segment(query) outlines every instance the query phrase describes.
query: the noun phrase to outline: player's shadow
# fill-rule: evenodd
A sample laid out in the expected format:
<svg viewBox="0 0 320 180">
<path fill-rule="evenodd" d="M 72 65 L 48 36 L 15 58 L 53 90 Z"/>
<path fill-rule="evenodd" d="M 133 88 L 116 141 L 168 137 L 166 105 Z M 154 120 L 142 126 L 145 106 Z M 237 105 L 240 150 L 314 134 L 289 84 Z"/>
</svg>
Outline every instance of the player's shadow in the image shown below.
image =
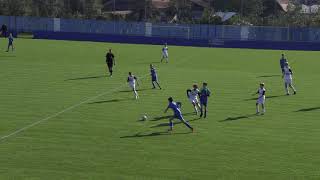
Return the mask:
<svg viewBox="0 0 320 180">
<path fill-rule="evenodd" d="M 151 128 L 166 127 L 170 126 L 169 125 L 169 123 L 160 123 L 160 124 L 153 126 L 149 127 Z M 202 119 L 199 117 L 186 121 L 189 122 L 195 121 L 200 119 Z M 173 122 L 174 126 L 175 125 L 183 123 L 180 121 L 176 121 L 178 122 Z"/>
<path fill-rule="evenodd" d="M 157 121 L 171 118 L 173 116 L 171 115 L 165 115 L 167 116 L 163 116 L 155 117 L 149 121 Z M 188 112 L 190 113 L 184 113 L 183 116 L 186 116 L 193 115 L 196 113 L 192 112 Z"/>
<path fill-rule="evenodd" d="M 313 111 L 320 110 L 320 107 L 315 107 L 311 108 L 308 108 L 300 109 L 296 111 L 293 112 L 306 112 Z"/>
<path fill-rule="evenodd" d="M 82 80 L 95 79 L 107 77 L 107 75 L 102 75 L 98 76 L 93 76 L 83 77 L 75 78 L 67 79 L 64 81 L 71 81 L 78 80 Z"/>
<path fill-rule="evenodd" d="M 4 55 L 0 55 L 1 58 L 13 58 L 17 56 Z"/>
<path fill-rule="evenodd" d="M 266 99 L 281 98 L 280 97 L 288 96 L 286 95 L 274 95 L 272 96 L 266 96 Z M 250 101 L 257 100 L 257 98 L 255 97 L 253 98 L 246 99 L 243 101 Z"/>
<path fill-rule="evenodd" d="M 257 116 L 257 114 L 250 114 L 246 115 L 233 117 L 229 117 L 223 120 L 218 121 L 220 122 L 235 121 L 238 120 L 245 119 L 249 119 L 249 118 Z"/>
<path fill-rule="evenodd" d="M 153 90 L 153 88 L 145 88 L 143 89 L 138 89 L 135 91 L 139 92 L 146 91 Z M 118 91 L 118 93 L 125 93 L 132 92 L 132 90 L 120 90 L 122 91 Z"/>
<path fill-rule="evenodd" d="M 257 76 L 257 78 L 269 78 L 276 77 L 280 77 L 282 75 L 263 75 L 261 76 Z"/>
<path fill-rule="evenodd" d="M 161 63 L 160 60 L 158 61 L 150 62 L 146 62 L 136 63 L 139 64 L 150 64 L 148 65 L 153 64 L 160 64 Z"/>
<path fill-rule="evenodd" d="M 187 132 L 175 133 L 177 132 L 173 133 L 169 133 L 166 131 L 160 131 L 158 132 L 154 132 L 145 134 L 139 133 L 134 134 L 136 135 L 122 136 L 119 138 L 137 138 L 150 137 L 159 136 L 174 135 L 178 135 L 189 134 L 193 132 Z"/>
<path fill-rule="evenodd" d="M 133 100 L 135 99 L 113 99 L 111 100 L 99 101 L 87 103 L 90 104 L 99 104 L 110 103 L 121 102 L 126 101 Z"/>
</svg>

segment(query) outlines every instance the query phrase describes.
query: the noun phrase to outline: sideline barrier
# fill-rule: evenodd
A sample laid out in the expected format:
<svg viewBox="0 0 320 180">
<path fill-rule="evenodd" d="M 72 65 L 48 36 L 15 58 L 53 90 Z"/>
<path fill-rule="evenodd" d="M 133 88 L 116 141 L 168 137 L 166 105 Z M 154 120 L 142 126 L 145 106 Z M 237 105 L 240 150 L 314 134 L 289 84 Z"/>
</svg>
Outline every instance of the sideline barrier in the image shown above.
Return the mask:
<svg viewBox="0 0 320 180">
<path fill-rule="evenodd" d="M 157 45 L 167 43 L 171 45 L 188 46 L 192 46 L 207 47 L 208 45 L 208 41 L 206 40 L 191 40 L 179 38 L 167 38 L 157 37 L 135 36 L 118 35 L 104 34 L 98 34 L 82 33 L 60 32 L 35 31 L 33 34 L 34 35 L 34 39 L 41 39 L 64 40 L 84 41 L 105 42 L 119 43 L 138 44 L 150 44 Z"/>
<path fill-rule="evenodd" d="M 158 45 L 162 44 L 167 43 L 171 45 L 186 46 L 209 47 L 234 48 L 264 49 L 287 50 L 305 50 L 316 51 L 320 50 L 320 42 L 316 42 L 276 41 L 267 41 L 233 40 L 220 40 L 218 39 L 210 41 L 202 39 L 195 39 L 173 38 L 156 37 L 138 36 L 119 35 L 107 34 L 84 33 L 70 32 L 60 32 L 36 31 L 32 33 L 34 34 L 34 39 L 42 39 L 63 40 L 86 41 L 105 42 L 118 43 L 141 44 L 149 44 Z"/>
</svg>

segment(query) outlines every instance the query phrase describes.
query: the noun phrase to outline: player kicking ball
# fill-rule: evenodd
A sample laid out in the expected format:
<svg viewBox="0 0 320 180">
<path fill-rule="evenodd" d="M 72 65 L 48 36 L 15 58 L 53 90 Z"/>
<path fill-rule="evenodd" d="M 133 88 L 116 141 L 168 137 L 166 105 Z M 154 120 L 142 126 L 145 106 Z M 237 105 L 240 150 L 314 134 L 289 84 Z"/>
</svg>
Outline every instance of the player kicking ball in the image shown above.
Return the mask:
<svg viewBox="0 0 320 180">
<path fill-rule="evenodd" d="M 192 90 L 190 89 L 187 90 L 187 96 L 189 100 L 192 104 L 194 108 L 196 115 L 198 115 L 198 112 L 201 108 L 198 98 L 198 95 L 200 98 L 200 92 L 197 85 L 195 85 L 197 84 L 193 85 L 193 89 Z"/>
<path fill-rule="evenodd" d="M 163 112 L 166 113 L 167 113 L 168 109 L 172 109 L 174 113 L 174 114 L 169 120 L 169 130 L 167 131 L 171 132 L 173 129 L 173 119 L 178 119 L 193 132 L 194 130 L 194 128 L 190 126 L 188 122 L 185 121 L 182 115 L 182 113 L 178 104 L 179 103 L 174 102 L 172 97 L 170 97 L 168 98 L 169 104 L 165 111 Z"/>
<path fill-rule="evenodd" d="M 207 110 L 208 98 L 210 97 L 211 93 L 211 92 L 207 87 L 207 83 L 203 83 L 203 86 L 201 90 L 200 91 L 200 106 L 201 106 L 200 110 L 201 110 L 200 116 L 201 118 L 204 114 L 204 118 L 208 117 L 207 116 Z"/>
<path fill-rule="evenodd" d="M 14 47 L 13 42 L 14 41 L 12 33 L 10 33 L 8 39 L 8 44 L 7 51 L 5 52 L 9 52 L 11 46 L 11 50 L 14 51 Z"/>
<path fill-rule="evenodd" d="M 285 86 L 286 94 L 289 95 L 290 95 L 289 88 L 289 87 L 293 90 L 294 94 L 296 94 L 296 90 L 293 85 L 292 80 L 293 82 L 292 74 L 293 76 L 293 73 L 288 63 L 289 62 L 286 62 L 284 68 L 283 73 L 283 77 L 285 82 Z"/>
<path fill-rule="evenodd" d="M 162 88 L 160 86 L 160 85 L 158 81 L 158 76 L 156 70 L 152 64 L 150 64 L 150 69 L 151 77 L 153 88 L 154 90 L 156 88 L 156 84 L 158 86 L 161 91 Z"/>
<path fill-rule="evenodd" d="M 127 81 L 129 85 L 129 86 L 132 90 L 134 92 L 134 96 L 136 100 L 137 99 L 139 98 L 138 94 L 136 90 L 136 84 L 137 84 L 139 85 L 137 81 L 137 77 L 135 76 L 130 72 L 129 73 L 129 77 L 128 75 Z"/>
<path fill-rule="evenodd" d="M 165 58 L 166 62 L 167 64 L 169 60 L 168 49 L 167 42 L 162 49 L 162 56 L 161 61 L 162 63 Z"/>
<path fill-rule="evenodd" d="M 261 83 L 259 88 L 257 92 L 258 93 L 256 93 L 253 95 L 258 94 L 258 98 L 256 104 L 256 114 L 259 115 L 260 113 L 259 108 L 260 104 L 262 108 L 262 114 L 261 112 L 262 116 L 265 112 L 265 91 L 266 93 L 265 84 L 263 83 Z"/>
</svg>

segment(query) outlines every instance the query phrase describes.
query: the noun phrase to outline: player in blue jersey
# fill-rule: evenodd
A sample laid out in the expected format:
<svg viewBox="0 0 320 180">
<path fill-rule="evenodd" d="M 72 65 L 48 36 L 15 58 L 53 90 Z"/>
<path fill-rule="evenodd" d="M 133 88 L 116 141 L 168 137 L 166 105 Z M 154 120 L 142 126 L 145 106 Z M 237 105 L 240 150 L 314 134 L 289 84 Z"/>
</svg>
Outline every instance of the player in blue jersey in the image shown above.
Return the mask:
<svg viewBox="0 0 320 180">
<path fill-rule="evenodd" d="M 280 60 L 280 65 L 282 73 L 284 73 L 285 64 L 288 62 L 287 59 L 286 59 L 284 54 L 282 54 L 282 56 Z"/>
<path fill-rule="evenodd" d="M 150 65 L 150 69 L 151 77 L 153 88 L 154 90 L 156 88 L 155 84 L 160 88 L 158 89 L 162 89 L 158 81 L 158 76 L 155 68 L 151 63 Z"/>
<path fill-rule="evenodd" d="M 203 83 L 203 86 L 201 90 L 200 91 L 200 103 L 201 109 L 200 109 L 201 111 L 200 116 L 201 118 L 204 114 L 204 118 L 208 117 L 207 116 L 207 111 L 208 97 L 210 97 L 211 93 L 209 89 L 207 87 L 207 83 Z"/>
<path fill-rule="evenodd" d="M 13 36 L 11 32 L 8 37 L 8 47 L 6 52 L 9 52 L 10 46 L 13 52 L 14 49 L 13 41 L 13 39 L 14 41 Z"/>
<path fill-rule="evenodd" d="M 169 104 L 165 111 L 163 112 L 167 113 L 168 109 L 172 109 L 174 113 L 174 114 L 169 120 L 169 127 L 170 125 L 169 131 L 172 131 L 173 129 L 173 119 L 178 119 L 183 123 L 190 129 L 191 129 L 193 133 L 193 129 L 194 131 L 193 127 L 191 127 L 189 123 L 185 121 L 183 117 L 181 112 L 180 107 L 178 104 L 179 103 L 174 102 L 172 97 L 170 97 L 168 98 Z"/>
<path fill-rule="evenodd" d="M 162 63 L 165 58 L 166 62 L 167 64 L 169 60 L 168 49 L 167 42 L 162 49 L 162 56 L 161 61 Z"/>
</svg>

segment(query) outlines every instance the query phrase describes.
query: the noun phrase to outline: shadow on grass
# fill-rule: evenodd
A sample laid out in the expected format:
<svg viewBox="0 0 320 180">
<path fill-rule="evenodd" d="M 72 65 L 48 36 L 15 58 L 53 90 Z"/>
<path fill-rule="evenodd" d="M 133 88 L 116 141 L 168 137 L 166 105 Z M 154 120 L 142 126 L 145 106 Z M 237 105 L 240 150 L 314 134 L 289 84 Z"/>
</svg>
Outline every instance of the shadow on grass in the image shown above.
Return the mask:
<svg viewBox="0 0 320 180">
<path fill-rule="evenodd" d="M 153 88 L 146 88 L 144 89 L 138 89 L 135 91 L 139 92 L 146 91 L 153 90 Z M 132 92 L 132 90 L 120 90 L 122 91 L 118 91 L 118 93 L 123 93 Z"/>
<path fill-rule="evenodd" d="M 158 136 L 171 135 L 178 135 L 189 134 L 193 132 L 174 133 L 173 131 L 173 133 L 169 133 L 166 131 L 162 131 L 158 132 L 154 132 L 145 134 L 141 133 L 136 133 L 135 135 L 123 136 L 119 138 L 135 138 L 150 137 Z"/>
<path fill-rule="evenodd" d="M 165 115 L 167 116 L 162 116 L 156 117 L 150 120 L 151 121 L 157 121 L 165 119 L 168 119 L 172 117 L 172 115 Z M 191 112 L 189 113 L 184 113 L 183 116 L 188 116 L 196 114 L 192 112 Z"/>
<path fill-rule="evenodd" d="M 160 64 L 161 63 L 159 58 L 159 61 L 150 62 L 146 62 L 136 63 L 139 64 L 149 64 L 147 65 L 154 64 Z"/>
<path fill-rule="evenodd" d="M 11 55 L 0 55 L 1 58 L 13 58 L 17 56 Z"/>
<path fill-rule="evenodd" d="M 133 98 L 131 99 L 116 99 L 101 101 L 91 102 L 87 104 L 99 104 L 108 103 L 121 102 L 125 101 L 134 100 Z"/>
<path fill-rule="evenodd" d="M 320 110 L 320 107 L 315 107 L 311 108 L 308 108 L 300 109 L 296 111 L 293 112 L 306 112 L 313 111 Z"/>
<path fill-rule="evenodd" d="M 151 128 L 166 127 L 170 126 L 169 125 L 169 123 L 163 123 L 153 126 L 149 127 Z M 189 120 L 186 121 L 189 122 L 195 121 L 200 119 L 202 118 L 199 117 Z M 180 121 L 176 121 L 178 122 L 174 122 L 174 125 L 181 124 L 183 123 Z"/>
<path fill-rule="evenodd" d="M 277 77 L 281 77 L 281 75 L 263 75 L 261 76 L 257 76 L 257 78 L 266 78 Z"/>
<path fill-rule="evenodd" d="M 85 77 L 73 78 L 65 80 L 66 81 L 81 80 L 96 79 L 100 78 L 107 77 L 107 75 L 101 75 L 99 76 L 91 76 Z"/>
<path fill-rule="evenodd" d="M 275 95 L 273 96 L 266 96 L 266 99 L 270 99 L 284 97 L 288 95 Z M 255 97 L 253 98 L 246 99 L 243 101 L 250 101 L 257 100 L 257 98 Z"/>
<path fill-rule="evenodd" d="M 248 119 L 252 117 L 259 116 L 255 114 L 249 114 L 247 115 L 240 116 L 234 117 L 229 117 L 223 120 L 218 121 L 221 122 L 234 121 L 244 119 Z"/>
</svg>

